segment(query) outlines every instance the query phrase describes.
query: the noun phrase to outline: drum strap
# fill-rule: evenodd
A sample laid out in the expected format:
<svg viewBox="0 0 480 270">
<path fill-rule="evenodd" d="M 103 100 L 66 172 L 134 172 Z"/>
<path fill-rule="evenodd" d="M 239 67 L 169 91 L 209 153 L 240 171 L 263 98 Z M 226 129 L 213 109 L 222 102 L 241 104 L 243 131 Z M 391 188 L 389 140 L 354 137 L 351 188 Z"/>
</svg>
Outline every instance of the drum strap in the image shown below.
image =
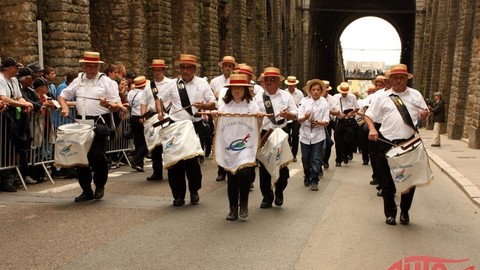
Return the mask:
<svg viewBox="0 0 480 270">
<path fill-rule="evenodd" d="M 398 95 L 392 94 L 391 93 L 390 97 L 393 102 L 398 110 L 405 124 L 409 126 L 413 129 L 418 133 L 418 129 L 417 128 L 414 124 L 412 119 L 408 111 L 408 110 L 403 101 Z"/>
<path fill-rule="evenodd" d="M 274 112 L 273 105 L 271 101 L 269 96 L 267 96 L 265 92 L 262 95 L 266 112 L 266 113 L 270 115 L 268 117 L 272 123 L 276 125 L 280 125 L 284 123 L 286 119 L 282 119 L 277 122 L 276 119 Z"/>
<path fill-rule="evenodd" d="M 188 95 L 185 85 L 185 84 L 180 78 L 178 79 L 177 80 L 177 87 L 181 101 L 182 107 L 183 108 L 191 115 L 193 115 L 193 112 L 191 108 L 191 104 Z"/>
</svg>

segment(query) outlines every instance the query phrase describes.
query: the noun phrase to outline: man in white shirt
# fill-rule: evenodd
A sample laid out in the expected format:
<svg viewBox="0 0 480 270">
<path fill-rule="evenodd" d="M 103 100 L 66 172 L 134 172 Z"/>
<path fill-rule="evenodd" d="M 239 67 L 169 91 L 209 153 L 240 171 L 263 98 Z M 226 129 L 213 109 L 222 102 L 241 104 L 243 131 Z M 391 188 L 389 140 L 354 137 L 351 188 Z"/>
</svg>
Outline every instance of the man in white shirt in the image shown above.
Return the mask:
<svg viewBox="0 0 480 270">
<path fill-rule="evenodd" d="M 381 187 L 384 203 L 384 213 L 386 217 L 386 224 L 395 226 L 396 222 L 397 207 L 394 199 L 396 190 L 385 153 L 392 147 L 391 144 L 397 145 L 414 137 L 416 130 L 416 125 L 419 120 L 425 120 L 429 114 L 426 103 L 420 92 L 407 86 L 408 80 L 414 76 L 409 73 L 406 65 L 401 64 L 391 66 L 389 78 L 392 88 L 380 94 L 372 100 L 369 108 L 365 114 L 365 121 L 369 130 L 369 139 L 375 141 L 383 139 L 377 143 L 379 148 L 378 163 L 378 180 Z M 415 190 L 414 186 L 405 193 L 401 195 L 400 209 L 401 207 L 400 223 L 405 225 L 410 223 L 409 213 Z M 406 109 L 407 115 L 402 116 L 401 107 Z M 375 127 L 374 123 L 382 124 L 379 130 Z"/>
<path fill-rule="evenodd" d="M 288 141 L 291 148 L 294 159 L 293 160 L 294 162 L 298 161 L 296 157 L 298 152 L 299 138 L 300 123 L 296 120 L 289 120 L 284 130 L 289 136 L 289 140 Z M 301 90 L 297 88 L 299 82 L 295 76 L 288 76 L 284 83 L 288 86 L 285 90 L 291 95 L 297 107 L 300 105 L 300 101 L 304 98 L 304 94 Z"/>
<path fill-rule="evenodd" d="M 5 110 L 2 114 L 3 122 L 7 123 L 9 130 L 6 134 L 7 139 L 18 148 L 29 148 L 30 144 L 27 131 L 29 128 L 29 121 L 27 113 L 31 112 L 33 109 L 33 104 L 25 100 L 22 96 L 19 84 L 16 77 L 18 69 L 21 65 L 14 59 L 11 57 L 2 58 L 0 69 L 0 101 L 4 104 L 3 110 Z M 17 192 L 16 188 L 14 185 L 14 173 L 9 170 L 2 170 L 0 173 L 0 190 L 7 192 Z M 11 156 L 8 147 L 2 147 L 2 156 Z"/>
<path fill-rule="evenodd" d="M 340 112 L 337 116 L 337 121 L 334 134 L 336 151 L 336 166 L 341 167 L 342 160 L 346 165 L 353 156 L 352 150 L 353 150 L 354 131 L 356 124 L 355 115 L 359 108 L 356 96 L 352 94 L 350 85 L 346 82 L 342 82 L 336 89 L 340 92 L 334 96 L 337 102 L 336 110 Z"/>
<path fill-rule="evenodd" d="M 168 67 L 163 59 L 153 59 L 151 66 L 154 78 L 146 87 L 141 99 L 141 114 L 145 118 L 141 120 L 144 121 L 153 113 L 157 111 L 157 106 L 160 106 L 159 95 L 172 79 L 165 77 L 165 69 Z M 151 152 L 152 162 L 152 166 L 153 172 L 151 176 L 147 177 L 147 181 L 158 181 L 163 180 L 163 159 L 162 157 L 163 149 L 161 145 L 154 148 Z M 165 108 L 159 107 L 158 109 L 163 111 L 169 107 L 170 104 L 168 100 L 165 104 Z"/>
<path fill-rule="evenodd" d="M 192 121 L 197 134 L 203 132 L 203 128 L 202 117 L 196 113 L 200 110 L 210 110 L 214 109 L 216 105 L 216 101 L 208 83 L 205 79 L 195 76 L 196 71 L 200 64 L 196 62 L 196 56 L 188 54 L 181 54 L 180 59 L 175 63 L 179 66 L 181 74 L 177 79 L 168 83 L 160 94 L 160 108 L 164 102 L 170 100 L 172 105 L 170 111 L 170 119 L 175 122 L 185 120 Z M 178 162 L 168 170 L 168 178 L 174 199 L 173 206 L 181 206 L 185 204 L 186 184 L 185 175 L 188 179 L 188 185 L 190 193 L 190 201 L 193 205 L 198 204 L 199 200 L 198 191 L 201 187 L 202 176 L 198 156 L 184 160 Z M 157 107 L 158 118 L 161 122 L 164 118 L 164 113 Z"/>
<path fill-rule="evenodd" d="M 262 129 L 261 136 L 263 136 L 269 129 L 282 128 L 286 126 L 288 120 L 292 120 L 297 118 L 297 107 L 293 100 L 292 96 L 279 88 L 280 81 L 285 79 L 280 73 L 280 69 L 273 67 L 268 67 L 264 69 L 263 75 L 263 79 L 265 83 L 265 91 L 256 95 L 253 100 L 259 105 L 260 111 L 268 114 L 270 110 L 270 107 L 273 112 L 273 116 L 264 118 L 262 125 Z M 271 208 L 274 201 L 277 206 L 283 205 L 284 198 L 283 193 L 288 183 L 289 174 L 289 170 L 287 166 L 280 169 L 280 176 L 275 186 L 275 192 L 272 191 L 272 181 L 276 180 L 271 178 L 271 176 L 265 168 L 265 166 L 260 162 L 259 172 L 260 176 L 260 186 L 263 198 L 260 208 Z"/>
<path fill-rule="evenodd" d="M 69 113 L 69 108 L 66 101 L 76 98 L 77 119 L 80 119 L 95 122 L 95 136 L 88 154 L 89 167 L 77 167 L 78 179 L 80 185 L 83 191 L 81 195 L 75 198 L 75 202 L 81 202 L 96 199 L 102 199 L 104 195 L 104 187 L 108 178 L 108 163 L 105 155 L 107 150 L 109 134 L 112 126 L 111 119 L 111 112 L 121 110 L 124 114 L 127 110 L 121 103 L 118 88 L 115 83 L 104 74 L 99 72 L 100 64 L 105 62 L 100 60 L 100 54 L 97 52 L 84 52 L 83 58 L 79 62 L 82 64 L 84 72 L 79 73 L 78 77 L 71 82 L 61 93 L 58 99 L 61 106 L 61 113 L 62 117 L 68 117 Z M 91 186 L 92 178 L 96 188 L 94 193 Z"/>
</svg>

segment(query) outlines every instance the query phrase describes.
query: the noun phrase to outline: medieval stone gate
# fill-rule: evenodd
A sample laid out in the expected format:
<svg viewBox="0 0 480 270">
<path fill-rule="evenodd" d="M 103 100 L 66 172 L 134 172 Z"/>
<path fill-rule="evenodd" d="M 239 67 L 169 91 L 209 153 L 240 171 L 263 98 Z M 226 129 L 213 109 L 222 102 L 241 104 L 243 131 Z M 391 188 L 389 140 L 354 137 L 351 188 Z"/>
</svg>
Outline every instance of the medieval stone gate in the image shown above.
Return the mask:
<svg viewBox="0 0 480 270">
<path fill-rule="evenodd" d="M 41 52 L 46 66 L 54 66 L 60 76 L 72 69 L 79 70 L 78 60 L 85 50 L 100 51 L 103 61 L 123 64 L 138 74 L 150 75 L 148 66 L 152 58 L 164 58 L 169 66 L 167 75 L 176 76 L 177 71 L 173 65 L 180 53 L 191 53 L 197 55 L 202 65 L 199 75 L 210 78 L 220 73 L 217 64 L 223 55 L 234 55 L 238 61 L 251 64 L 259 74 L 265 66 L 273 65 L 279 67 L 284 75 L 296 75 L 303 83 L 312 78 L 328 79 L 334 84 L 338 84 L 344 79 L 339 41 L 341 33 L 349 23 L 364 16 L 377 16 L 390 22 L 398 32 L 402 44 L 401 61 L 407 64 L 415 76 L 412 82 L 413 87 L 422 91 L 427 98 L 437 91 L 442 91 L 448 104 L 448 134 L 451 139 L 469 138 L 471 148 L 480 148 L 479 56 L 480 19 L 477 15 L 479 0 L 416 0 L 394 1 L 372 0 L 191 0 L 21 0 L 12 1 L 0 0 L 1 11 L 3 15 L 0 19 L 0 56 L 14 56 L 23 63 L 37 61 Z M 43 52 L 38 51 L 38 28 L 42 30 Z"/>
</svg>

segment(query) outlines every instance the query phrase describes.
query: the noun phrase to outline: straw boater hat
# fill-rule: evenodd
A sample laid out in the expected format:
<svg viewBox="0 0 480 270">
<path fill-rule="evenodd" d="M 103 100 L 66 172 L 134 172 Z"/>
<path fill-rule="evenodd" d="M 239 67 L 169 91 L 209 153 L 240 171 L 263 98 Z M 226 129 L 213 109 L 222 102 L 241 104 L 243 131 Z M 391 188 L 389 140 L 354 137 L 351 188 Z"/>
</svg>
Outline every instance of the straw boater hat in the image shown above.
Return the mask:
<svg viewBox="0 0 480 270">
<path fill-rule="evenodd" d="M 261 73 L 258 79 L 259 82 L 263 82 L 264 80 L 264 73 Z"/>
<path fill-rule="evenodd" d="M 180 57 L 181 58 L 174 63 L 179 66 L 179 65 L 183 64 L 196 65 L 194 66 L 199 67 L 202 66 L 198 63 L 195 55 L 187 54 L 181 54 Z"/>
<path fill-rule="evenodd" d="M 387 78 L 384 76 L 381 75 L 377 76 L 374 80 L 373 78 L 372 83 L 374 86 L 377 81 L 385 82 L 383 81 Z"/>
<path fill-rule="evenodd" d="M 151 66 L 149 67 L 154 68 L 166 68 L 167 66 L 165 64 L 164 60 L 160 59 L 153 59 L 152 62 Z"/>
<path fill-rule="evenodd" d="M 250 87 L 252 86 L 249 82 L 247 75 L 243 74 L 234 74 L 230 75 L 230 80 L 229 84 L 224 85 L 224 87 L 244 86 Z"/>
<path fill-rule="evenodd" d="M 317 79 L 313 79 L 308 81 L 305 87 L 305 90 L 308 95 L 310 95 L 310 90 L 312 86 L 318 84 L 320 85 L 322 90 L 320 96 L 323 96 L 327 90 L 327 88 L 324 82 L 324 81 Z"/>
<path fill-rule="evenodd" d="M 246 74 L 252 76 L 252 79 L 255 79 L 256 76 L 254 75 L 253 68 L 251 66 L 244 64 L 239 64 L 239 68 L 236 71 L 236 73 L 241 74 Z"/>
<path fill-rule="evenodd" d="M 142 88 L 146 86 L 149 82 L 146 78 L 145 76 L 137 76 L 134 80 L 134 88 Z"/>
<path fill-rule="evenodd" d="M 350 85 L 346 82 L 342 82 L 337 88 L 337 90 L 341 93 L 347 93 L 351 90 Z"/>
<path fill-rule="evenodd" d="M 295 76 L 288 76 L 286 80 L 283 82 L 287 85 L 297 85 L 299 83 L 299 79 L 298 81 Z"/>
<path fill-rule="evenodd" d="M 325 84 L 327 92 L 328 91 L 329 91 L 333 88 L 330 86 L 330 82 L 327 80 L 323 80 L 324 85 Z"/>
<path fill-rule="evenodd" d="M 236 64 L 235 59 L 233 56 L 224 56 L 222 61 L 221 61 L 217 64 L 221 67 L 222 67 L 224 63 L 229 63 L 234 65 L 234 67 L 237 66 L 237 62 Z"/>
<path fill-rule="evenodd" d="M 79 60 L 80 63 L 104 63 L 104 62 L 100 60 L 100 54 L 97 52 L 90 52 L 86 51 L 88 52 L 84 52 L 83 59 Z"/>
<path fill-rule="evenodd" d="M 264 70 L 263 75 L 264 79 L 266 77 L 279 77 L 279 80 L 283 81 L 285 79 L 281 74 L 279 69 L 275 67 L 266 67 Z"/>
<path fill-rule="evenodd" d="M 408 72 L 407 66 L 404 64 L 398 64 L 391 66 L 390 71 L 390 76 L 392 75 L 399 74 L 403 74 L 408 76 L 408 80 L 409 79 L 413 78 L 413 74 L 409 73 Z"/>
<path fill-rule="evenodd" d="M 387 71 L 385 71 L 384 77 L 385 75 L 385 80 L 389 80 L 390 72 L 388 69 Z"/>
</svg>

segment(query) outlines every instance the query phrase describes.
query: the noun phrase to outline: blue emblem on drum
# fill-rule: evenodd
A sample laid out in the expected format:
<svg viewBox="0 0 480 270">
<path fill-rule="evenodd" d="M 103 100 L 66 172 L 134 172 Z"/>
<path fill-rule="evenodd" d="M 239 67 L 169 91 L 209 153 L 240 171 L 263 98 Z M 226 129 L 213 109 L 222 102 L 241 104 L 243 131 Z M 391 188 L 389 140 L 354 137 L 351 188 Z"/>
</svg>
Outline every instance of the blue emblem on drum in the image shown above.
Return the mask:
<svg viewBox="0 0 480 270">
<path fill-rule="evenodd" d="M 248 139 L 250 138 L 250 134 L 247 134 L 243 139 L 239 139 L 235 140 L 232 142 L 230 144 L 227 148 L 226 146 L 226 150 L 236 151 L 240 151 L 246 148 L 247 146 L 246 144 Z"/>
<path fill-rule="evenodd" d="M 175 145 L 174 141 L 175 137 L 172 137 L 165 145 L 165 150 L 167 150 L 171 148 Z"/>
<path fill-rule="evenodd" d="M 400 171 L 402 172 L 397 173 L 395 179 L 402 180 L 405 176 L 405 170 Z"/>
<path fill-rule="evenodd" d="M 71 143 L 70 145 L 63 147 L 61 151 L 62 154 L 66 154 L 66 153 L 70 152 L 70 149 L 72 145 Z"/>
<path fill-rule="evenodd" d="M 280 147 L 276 149 L 278 150 L 277 151 L 275 159 L 276 163 L 277 163 L 277 165 L 280 160 L 281 153 L 281 149 Z"/>
</svg>

